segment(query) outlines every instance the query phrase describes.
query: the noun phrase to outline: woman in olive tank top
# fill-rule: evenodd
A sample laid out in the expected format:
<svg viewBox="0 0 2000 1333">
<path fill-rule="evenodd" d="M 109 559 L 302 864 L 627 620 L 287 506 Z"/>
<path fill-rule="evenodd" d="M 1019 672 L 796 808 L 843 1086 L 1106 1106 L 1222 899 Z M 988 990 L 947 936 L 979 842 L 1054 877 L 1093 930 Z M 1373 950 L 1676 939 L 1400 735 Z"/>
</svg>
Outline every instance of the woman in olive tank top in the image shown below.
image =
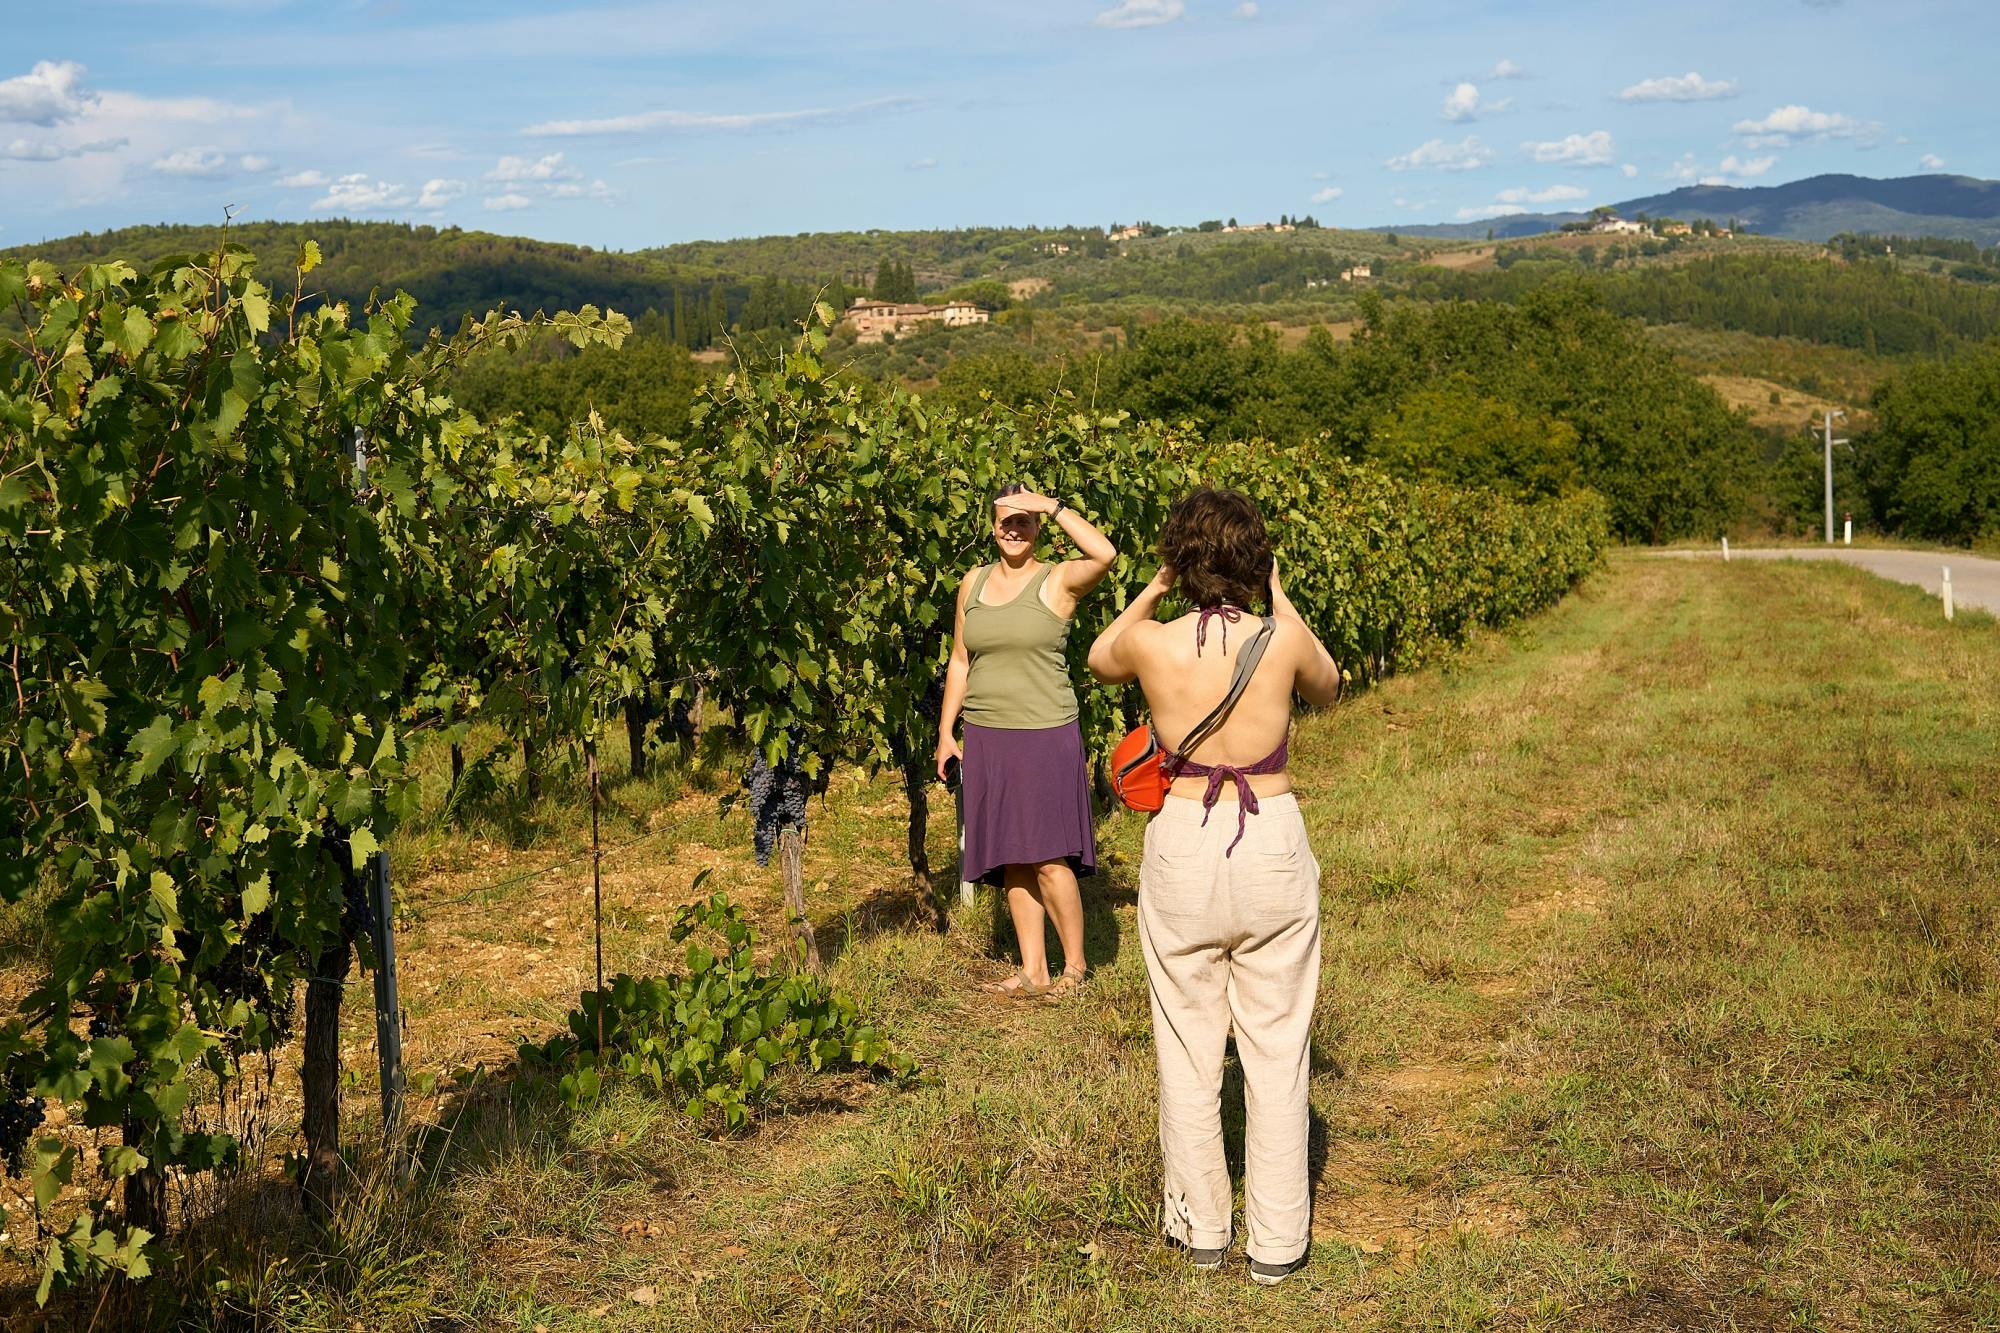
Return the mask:
<svg viewBox="0 0 2000 1333">
<path fill-rule="evenodd" d="M 1095 527 L 1068 506 L 1014 483 L 996 495 L 993 533 L 1000 559 L 969 572 L 961 584 L 936 757 L 941 780 L 951 759 L 961 759 L 965 838 L 961 877 L 1004 888 L 1020 945 L 1020 972 L 986 989 L 1015 998 L 1057 997 L 1075 988 L 1086 972 L 1079 877 L 1095 874 L 1095 849 L 1088 774 L 1065 645 L 1078 600 L 1100 582 L 1116 557 L 1115 548 Z M 1034 548 L 1043 515 L 1050 515 L 1080 553 L 1077 558 L 1054 564 L 1036 561 Z M 1047 923 L 1054 922 L 1063 957 L 1063 973 L 1052 981 L 1045 938 Z M 962 748 L 953 733 L 962 718 L 965 736 Z"/>
</svg>

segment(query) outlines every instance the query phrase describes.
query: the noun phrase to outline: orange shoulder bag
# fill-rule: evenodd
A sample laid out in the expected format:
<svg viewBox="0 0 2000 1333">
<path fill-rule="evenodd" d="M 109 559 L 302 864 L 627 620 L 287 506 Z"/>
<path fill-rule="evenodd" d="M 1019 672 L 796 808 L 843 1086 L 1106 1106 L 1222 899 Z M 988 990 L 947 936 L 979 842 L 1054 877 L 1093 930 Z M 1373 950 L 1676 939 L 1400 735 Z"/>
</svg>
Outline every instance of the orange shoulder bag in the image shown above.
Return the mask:
<svg viewBox="0 0 2000 1333">
<path fill-rule="evenodd" d="M 1149 722 L 1129 732 L 1113 750 L 1110 767 L 1112 787 L 1120 800 L 1127 808 L 1150 813 L 1161 809 L 1174 775 L 1166 771 L 1167 753 Z M 1228 691 L 1223 700 L 1187 734 L 1179 754 L 1186 757 L 1221 726 L 1249 684 L 1274 628 L 1274 619 L 1268 615 L 1261 618 L 1261 627 L 1248 643 L 1240 649 Z"/>
</svg>

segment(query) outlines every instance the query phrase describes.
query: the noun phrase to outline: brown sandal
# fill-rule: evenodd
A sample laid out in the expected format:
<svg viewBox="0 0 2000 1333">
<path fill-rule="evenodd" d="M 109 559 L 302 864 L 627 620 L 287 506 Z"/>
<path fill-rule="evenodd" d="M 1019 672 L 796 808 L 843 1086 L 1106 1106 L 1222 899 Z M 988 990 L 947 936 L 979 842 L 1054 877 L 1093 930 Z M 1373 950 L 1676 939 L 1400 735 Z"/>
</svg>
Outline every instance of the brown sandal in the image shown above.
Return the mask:
<svg viewBox="0 0 2000 1333">
<path fill-rule="evenodd" d="M 1073 994 L 1083 986 L 1087 973 L 1066 970 L 1041 991 L 1041 997 L 1052 1002 L 1057 1002 Z"/>
<path fill-rule="evenodd" d="M 980 987 L 982 992 L 1005 999 L 1022 998 L 1037 998 L 1046 993 L 1049 987 L 1030 981 L 1023 972 L 1018 972 L 997 982 L 982 983 Z"/>
</svg>

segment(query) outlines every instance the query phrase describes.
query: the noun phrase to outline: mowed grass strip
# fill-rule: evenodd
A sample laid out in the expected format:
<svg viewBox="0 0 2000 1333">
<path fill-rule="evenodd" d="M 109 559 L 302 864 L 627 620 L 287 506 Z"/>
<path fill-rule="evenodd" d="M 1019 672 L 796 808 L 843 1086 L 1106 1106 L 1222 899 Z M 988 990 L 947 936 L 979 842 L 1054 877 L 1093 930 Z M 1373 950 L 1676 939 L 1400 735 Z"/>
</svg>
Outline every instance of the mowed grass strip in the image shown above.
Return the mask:
<svg viewBox="0 0 2000 1333">
<path fill-rule="evenodd" d="M 1004 972 L 991 903 L 958 913 L 940 936 L 903 883 L 900 792 L 892 779 L 842 775 L 815 818 L 806 874 L 834 973 L 926 1067 L 919 1085 L 898 1090 L 856 1077 L 791 1080 L 751 1134 L 725 1143 L 697 1136 L 671 1107 L 622 1087 L 580 1116 L 501 1087 L 439 1106 L 453 1138 L 427 1156 L 418 1187 L 357 1210 L 311 1283 L 280 1275 L 233 1298 L 308 1324 L 580 1328 L 1964 1328 L 2000 1322 L 2000 1133 L 1994 1087 L 2000 630 L 1978 615 L 1947 625 L 1924 595 L 1841 567 L 1620 558 L 1553 612 L 1304 724 L 1293 761 L 1324 874 L 1324 979 L 1315 1026 L 1314 1261 L 1280 1288 L 1251 1286 L 1238 1253 L 1219 1274 L 1198 1275 L 1158 1243 L 1153 1051 L 1134 912 L 1141 820 L 1121 814 L 1102 827 L 1109 872 L 1086 891 L 1095 976 L 1081 996 L 1054 1008 L 991 1000 L 973 983 Z M 503 1032 L 550 1026 L 586 975 L 588 867 L 472 905 L 442 902 L 495 870 L 477 831 L 416 839 L 410 960 L 434 1057 L 498 1050 Z M 673 966 L 657 922 L 703 866 L 777 929 L 776 885 L 749 863 L 747 826 L 708 824 L 630 852 L 608 884 L 617 965 Z M 714 802 L 670 776 L 618 788 L 620 838 Z M 1231 1159 L 1240 1163 L 1241 1090 L 1225 1097 Z M 949 873 L 949 818 L 937 817 L 932 856 Z M 573 819 L 542 832 L 556 853 L 574 848 Z M 365 1005 L 356 1005 L 354 1061 L 367 1062 Z M 546 957 L 511 968 L 527 940 Z"/>
</svg>

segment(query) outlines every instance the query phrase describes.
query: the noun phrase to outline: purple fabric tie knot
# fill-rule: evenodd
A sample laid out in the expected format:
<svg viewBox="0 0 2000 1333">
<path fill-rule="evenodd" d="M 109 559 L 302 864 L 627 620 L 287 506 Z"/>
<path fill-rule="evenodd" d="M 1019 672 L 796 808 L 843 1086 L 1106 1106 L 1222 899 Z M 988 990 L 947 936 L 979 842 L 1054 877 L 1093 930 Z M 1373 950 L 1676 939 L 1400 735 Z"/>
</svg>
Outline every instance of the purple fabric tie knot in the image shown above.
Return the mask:
<svg viewBox="0 0 2000 1333">
<path fill-rule="evenodd" d="M 1223 623 L 1221 634 L 1221 650 L 1226 657 L 1227 651 L 1227 631 L 1229 624 L 1239 622 L 1244 612 L 1233 606 L 1224 605 L 1215 607 L 1204 607 L 1199 610 L 1195 640 L 1198 657 L 1205 642 L 1208 623 L 1211 617 L 1220 618 Z"/>
<path fill-rule="evenodd" d="M 1259 812 L 1258 802 L 1247 776 L 1282 772 L 1287 765 L 1289 732 L 1274 750 L 1262 760 L 1249 765 L 1237 766 L 1225 764 L 1205 765 L 1169 753 L 1162 768 L 1170 781 L 1182 776 L 1208 778 L 1202 801 L 1204 812 L 1202 827 L 1206 825 L 1226 780 L 1234 780 L 1238 794 L 1239 824 L 1237 834 L 1225 850 L 1225 857 L 1231 855 L 1247 829 L 1247 817 Z"/>
</svg>

